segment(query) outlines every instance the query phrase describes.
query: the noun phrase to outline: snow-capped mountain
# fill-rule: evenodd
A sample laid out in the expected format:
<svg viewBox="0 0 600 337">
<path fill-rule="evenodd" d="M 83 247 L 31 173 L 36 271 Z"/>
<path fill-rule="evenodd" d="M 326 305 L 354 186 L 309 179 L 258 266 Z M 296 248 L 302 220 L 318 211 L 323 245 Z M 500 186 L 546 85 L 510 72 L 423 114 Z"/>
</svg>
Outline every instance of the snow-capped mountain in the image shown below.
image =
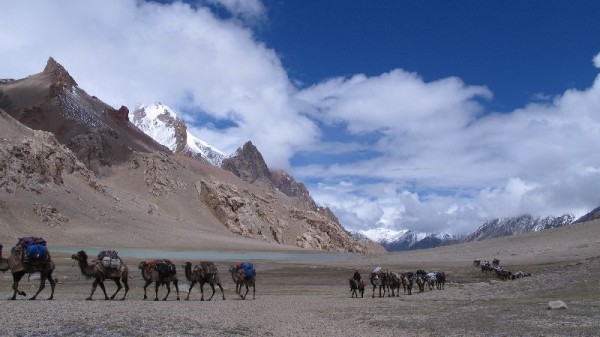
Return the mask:
<svg viewBox="0 0 600 337">
<path fill-rule="evenodd" d="M 425 233 L 418 233 L 411 230 L 402 230 L 398 231 L 387 228 L 381 227 L 373 229 L 356 232 L 353 232 L 353 236 L 358 239 L 366 238 L 371 240 L 380 244 L 389 251 L 400 251 L 431 248 L 454 243 L 458 240 L 453 235 L 442 233 L 429 234 Z"/>
<path fill-rule="evenodd" d="M 174 153 L 182 153 L 195 158 L 202 158 L 215 166 L 220 167 L 225 155 L 219 150 L 189 132 L 185 123 L 181 120 L 177 118 L 175 111 L 166 105 L 159 103 L 155 103 L 152 105 L 140 105 L 129 113 L 129 120 L 137 127 L 156 141 L 170 149 Z"/>
<path fill-rule="evenodd" d="M 570 225 L 574 222 L 575 218 L 572 214 L 566 214 L 559 217 L 550 216 L 534 218 L 532 215 L 524 215 L 517 217 L 498 218 L 490 220 L 486 222 L 476 230 L 465 238 L 463 242 L 477 241 L 499 237 L 519 234 L 531 232 L 537 232 L 542 230 Z"/>
</svg>

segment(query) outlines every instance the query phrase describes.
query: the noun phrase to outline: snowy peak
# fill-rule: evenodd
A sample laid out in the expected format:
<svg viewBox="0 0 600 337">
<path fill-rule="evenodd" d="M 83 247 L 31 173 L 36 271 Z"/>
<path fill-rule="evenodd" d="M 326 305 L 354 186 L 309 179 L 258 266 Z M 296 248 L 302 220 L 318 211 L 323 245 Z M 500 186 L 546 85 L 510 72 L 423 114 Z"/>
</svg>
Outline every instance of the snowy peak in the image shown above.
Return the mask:
<svg viewBox="0 0 600 337">
<path fill-rule="evenodd" d="M 197 159 L 202 159 L 219 168 L 225 156 L 222 152 L 190 133 L 187 129 L 186 123 L 177 118 L 176 112 L 168 106 L 161 103 L 155 103 L 152 105 L 141 105 L 129 113 L 129 118 L 132 123 L 149 136 L 162 145 L 166 147 L 174 153 L 181 153 Z"/>
<path fill-rule="evenodd" d="M 380 244 L 389 251 L 400 251 L 420 249 L 432 248 L 449 244 L 456 242 L 456 238 L 450 234 L 442 233 L 429 234 L 425 233 L 420 233 L 405 229 L 398 231 L 387 228 L 382 227 L 353 233 L 356 238 L 367 238 Z"/>
<path fill-rule="evenodd" d="M 465 238 L 464 242 L 476 241 L 531 232 L 536 232 L 547 229 L 566 226 L 572 224 L 575 219 L 573 215 L 568 214 L 558 217 L 550 216 L 534 218 L 532 215 L 524 215 L 517 217 L 498 218 L 490 220 L 486 222 L 476 230 Z"/>
</svg>

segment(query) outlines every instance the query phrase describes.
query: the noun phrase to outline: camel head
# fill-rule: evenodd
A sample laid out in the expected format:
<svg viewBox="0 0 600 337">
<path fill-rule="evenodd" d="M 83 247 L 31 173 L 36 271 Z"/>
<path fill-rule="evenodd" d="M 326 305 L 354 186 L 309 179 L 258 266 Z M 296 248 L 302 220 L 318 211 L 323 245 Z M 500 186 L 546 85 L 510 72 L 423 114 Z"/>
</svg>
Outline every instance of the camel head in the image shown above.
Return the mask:
<svg viewBox="0 0 600 337">
<path fill-rule="evenodd" d="M 85 251 L 82 250 L 77 253 L 78 254 L 73 254 L 71 257 L 71 259 L 79 261 L 87 261 L 88 257 Z"/>
<path fill-rule="evenodd" d="M 185 262 L 182 266 L 182 268 L 186 269 L 190 269 L 191 271 L 192 263 L 190 262 Z"/>
<path fill-rule="evenodd" d="M 145 261 L 143 261 L 139 263 L 138 268 L 139 269 L 143 271 L 144 270 L 147 268 L 147 262 Z"/>
</svg>

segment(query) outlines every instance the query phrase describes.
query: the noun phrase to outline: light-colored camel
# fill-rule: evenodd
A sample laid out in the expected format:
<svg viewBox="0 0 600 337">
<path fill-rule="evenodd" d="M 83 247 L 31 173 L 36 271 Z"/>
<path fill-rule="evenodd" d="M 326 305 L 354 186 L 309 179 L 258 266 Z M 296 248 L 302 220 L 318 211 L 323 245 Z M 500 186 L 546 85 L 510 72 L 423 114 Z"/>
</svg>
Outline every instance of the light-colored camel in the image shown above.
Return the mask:
<svg viewBox="0 0 600 337">
<path fill-rule="evenodd" d="M 189 290 L 187 296 L 185 300 L 189 300 L 190 294 L 193 287 L 196 283 L 199 283 L 201 291 L 201 301 L 204 301 L 203 287 L 206 282 L 211 286 L 212 292 L 211 296 L 206 300 L 210 301 L 213 297 L 215 293 L 215 284 L 220 288 L 222 295 L 222 299 L 225 300 L 224 292 L 219 277 L 218 272 L 212 273 L 206 273 L 201 265 L 196 265 L 192 271 L 192 265 L 190 262 L 186 262 L 182 267 L 184 268 L 186 278 L 190 284 Z"/>
<path fill-rule="evenodd" d="M 125 300 L 129 288 L 128 283 L 128 269 L 121 260 L 121 267 L 120 272 L 116 272 L 108 268 L 103 267 L 101 261 L 97 260 L 92 261 L 91 265 L 87 262 L 88 257 L 85 251 L 79 251 L 77 254 L 73 254 L 71 258 L 78 261 L 81 272 L 88 279 L 95 278 L 90 296 L 85 300 L 92 300 L 92 297 L 99 284 L 105 296 L 105 300 L 113 300 L 122 287 L 121 282 L 123 282 L 125 288 L 125 292 L 121 300 Z M 104 279 L 111 279 L 117 284 L 117 291 L 109 298 L 107 295 L 104 283 Z"/>
<path fill-rule="evenodd" d="M 178 279 L 176 274 L 175 265 L 171 262 L 167 260 L 155 260 L 151 262 L 142 261 L 138 267 L 141 271 L 143 279 L 145 280 L 144 291 L 144 300 L 148 299 L 147 298 L 146 288 L 153 282 L 155 283 L 155 301 L 158 301 L 158 290 L 160 285 L 166 285 L 167 289 L 167 295 L 161 300 L 165 301 L 171 292 L 170 283 L 173 282 L 177 295 L 177 300 L 180 300 L 178 285 Z M 168 272 L 160 273 L 160 269 L 162 264 L 165 264 L 167 269 L 173 272 Z"/>
<path fill-rule="evenodd" d="M 370 281 L 373 286 L 373 290 L 372 297 L 373 299 L 375 296 L 375 291 L 378 287 L 379 289 L 379 297 L 381 297 L 385 297 L 386 287 L 386 283 L 384 279 L 385 273 L 382 272 L 378 273 L 374 272 L 370 274 Z M 383 292 L 383 296 L 382 296 L 382 292 Z"/>
<path fill-rule="evenodd" d="M 255 276 L 246 277 L 243 269 L 239 269 L 235 266 L 231 266 L 229 270 L 231 274 L 233 282 L 236 284 L 236 293 L 239 295 L 241 299 L 245 299 L 249 291 L 249 287 L 252 287 L 253 291 L 253 299 L 255 299 Z M 241 294 L 242 286 L 245 286 L 246 290 L 244 295 Z"/>
<path fill-rule="evenodd" d="M 18 286 L 19 282 L 24 275 L 39 272 L 40 274 L 40 284 L 38 290 L 30 300 L 35 300 L 38 295 L 45 287 L 46 280 L 48 280 L 51 286 L 51 294 L 48 300 L 52 300 L 56 284 L 56 282 L 52 276 L 55 266 L 48 254 L 48 258 L 36 263 L 31 262 L 27 263 L 21 261 L 21 256 L 17 256 L 16 254 L 10 254 L 8 258 L 2 258 L 2 245 L 0 245 L 0 271 L 4 272 L 10 269 L 13 277 L 13 295 L 9 300 L 15 300 L 17 295 L 26 296 L 25 292 L 18 290 Z"/>
</svg>

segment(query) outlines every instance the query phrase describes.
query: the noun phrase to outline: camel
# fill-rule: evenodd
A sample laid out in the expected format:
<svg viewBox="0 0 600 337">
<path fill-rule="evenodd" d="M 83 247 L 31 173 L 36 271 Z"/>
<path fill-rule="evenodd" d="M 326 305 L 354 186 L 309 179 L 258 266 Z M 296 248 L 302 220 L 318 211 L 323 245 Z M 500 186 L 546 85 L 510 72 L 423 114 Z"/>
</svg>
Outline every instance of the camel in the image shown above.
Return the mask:
<svg viewBox="0 0 600 337">
<path fill-rule="evenodd" d="M 18 290 L 18 285 L 21 279 L 24 275 L 39 272 L 40 274 L 40 284 L 38 290 L 29 300 L 35 300 L 38 295 L 45 287 L 46 280 L 48 280 L 51 286 L 51 296 L 47 299 L 52 301 L 55 289 L 56 282 L 52 275 L 56 265 L 51 261 L 49 253 L 46 258 L 38 262 L 30 262 L 26 263 L 21 261 L 21 250 L 17 249 L 6 258 L 2 258 L 2 245 L 0 245 L 0 271 L 4 272 L 10 269 L 13 277 L 13 295 L 9 300 L 15 300 L 17 295 L 26 296 L 26 292 Z"/>
<path fill-rule="evenodd" d="M 145 280 L 144 291 L 144 300 L 148 299 L 147 298 L 146 288 L 153 282 L 155 283 L 155 297 L 154 301 L 158 301 L 158 290 L 160 285 L 166 285 L 167 289 L 167 293 L 162 300 L 165 301 L 171 292 L 170 283 L 173 282 L 177 295 L 177 300 L 180 300 L 178 285 L 178 279 L 176 273 L 175 265 L 170 260 L 155 260 L 151 262 L 140 262 L 138 267 L 141 271 L 143 279 Z M 166 267 L 165 271 L 161 270 Z"/>
<path fill-rule="evenodd" d="M 243 269 L 239 269 L 235 266 L 231 266 L 229 270 L 231 274 L 233 282 L 236 284 L 236 288 L 235 292 L 239 295 L 241 299 L 245 299 L 249 291 L 249 287 L 252 287 L 253 291 L 253 299 L 255 299 L 255 276 L 246 277 Z M 246 290 L 244 295 L 241 294 L 242 286 L 245 286 Z"/>
<path fill-rule="evenodd" d="M 215 283 L 220 288 L 222 295 L 222 299 L 225 300 L 224 292 L 220 282 L 218 272 L 212 273 L 206 273 L 204 270 L 203 265 L 208 265 L 212 264 L 214 267 L 214 264 L 205 262 L 201 262 L 201 265 L 196 265 L 192 271 L 192 265 L 190 262 L 186 262 L 182 267 L 184 268 L 186 278 L 190 283 L 189 291 L 185 300 L 189 300 L 190 294 L 193 287 L 196 283 L 199 283 L 201 292 L 201 301 L 204 301 L 203 285 L 208 282 L 212 289 L 212 293 L 208 301 L 212 299 L 215 293 Z"/>
<path fill-rule="evenodd" d="M 373 286 L 373 290 L 372 297 L 373 299 L 375 296 L 375 291 L 378 286 L 379 288 L 379 297 L 382 297 L 382 289 L 383 291 L 383 297 L 385 297 L 386 288 L 385 287 L 384 273 L 376 273 L 374 272 L 370 274 L 370 281 Z"/>
<path fill-rule="evenodd" d="M 445 273 L 443 272 L 437 272 L 436 274 L 436 278 L 437 282 L 436 282 L 438 291 L 439 290 L 443 290 L 445 285 L 446 277 Z"/>
<path fill-rule="evenodd" d="M 406 273 L 404 274 L 400 274 L 401 279 L 404 290 L 404 293 L 408 292 L 408 296 L 412 294 L 413 278 L 413 277 L 412 273 Z"/>
<path fill-rule="evenodd" d="M 391 293 L 391 297 L 395 297 L 400 296 L 399 294 L 399 290 L 401 285 L 401 281 L 400 276 L 392 272 L 388 272 L 384 280 L 387 281 L 387 286 L 388 286 Z M 388 293 L 388 298 L 390 295 L 390 293 Z"/>
<path fill-rule="evenodd" d="M 118 270 L 104 267 L 100 260 L 94 260 L 92 265 L 89 265 L 87 261 L 88 257 L 85 251 L 79 251 L 78 253 L 71 256 L 72 259 L 78 261 L 81 272 L 87 279 L 95 278 L 90 296 L 85 300 L 92 300 L 92 297 L 99 284 L 105 296 L 105 300 L 113 300 L 122 287 L 121 282 L 123 282 L 125 288 L 125 292 L 121 300 L 125 300 L 127 294 L 129 289 L 128 282 L 128 269 L 125 264 L 121 261 L 122 267 Z M 117 284 L 117 291 L 109 298 L 107 295 L 104 283 L 104 279 L 111 279 Z"/>
<path fill-rule="evenodd" d="M 352 292 L 351 297 L 357 296 L 355 297 L 358 298 L 358 293 L 360 293 L 362 299 L 364 297 L 364 293 L 366 284 L 363 280 L 358 281 L 353 279 L 349 279 L 350 291 Z"/>
</svg>

